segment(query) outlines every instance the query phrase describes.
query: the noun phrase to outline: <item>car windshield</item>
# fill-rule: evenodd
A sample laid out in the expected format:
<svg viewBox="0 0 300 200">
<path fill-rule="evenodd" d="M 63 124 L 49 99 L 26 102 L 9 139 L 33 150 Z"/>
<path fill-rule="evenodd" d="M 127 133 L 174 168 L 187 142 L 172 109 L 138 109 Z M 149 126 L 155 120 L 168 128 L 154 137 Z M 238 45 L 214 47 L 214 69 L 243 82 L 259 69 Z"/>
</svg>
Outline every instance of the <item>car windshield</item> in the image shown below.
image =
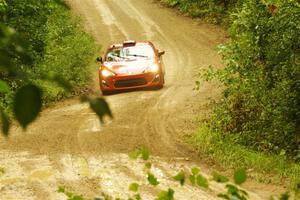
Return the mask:
<svg viewBox="0 0 300 200">
<path fill-rule="evenodd" d="M 115 47 L 109 50 L 106 56 L 106 61 L 120 61 L 127 60 L 146 59 L 150 59 L 154 57 L 154 52 L 153 48 L 149 45 L 134 45 L 136 46 L 120 47 Z"/>
</svg>

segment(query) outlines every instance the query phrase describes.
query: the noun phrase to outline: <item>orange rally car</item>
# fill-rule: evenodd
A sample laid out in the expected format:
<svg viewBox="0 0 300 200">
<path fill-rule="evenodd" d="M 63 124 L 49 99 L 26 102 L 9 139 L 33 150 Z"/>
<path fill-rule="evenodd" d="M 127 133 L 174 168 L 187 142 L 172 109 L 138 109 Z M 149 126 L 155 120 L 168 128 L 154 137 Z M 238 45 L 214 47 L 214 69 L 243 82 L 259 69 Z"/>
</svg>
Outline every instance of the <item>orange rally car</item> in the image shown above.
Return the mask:
<svg viewBox="0 0 300 200">
<path fill-rule="evenodd" d="M 103 94 L 108 94 L 120 90 L 151 87 L 156 88 L 162 88 L 164 84 L 164 74 L 165 74 L 162 62 L 162 55 L 166 52 L 157 50 L 152 43 L 148 41 L 147 42 L 125 41 L 121 44 L 114 44 L 109 47 L 106 52 L 104 58 L 100 57 L 96 60 L 102 63 L 99 69 L 99 77 L 100 87 Z"/>
</svg>

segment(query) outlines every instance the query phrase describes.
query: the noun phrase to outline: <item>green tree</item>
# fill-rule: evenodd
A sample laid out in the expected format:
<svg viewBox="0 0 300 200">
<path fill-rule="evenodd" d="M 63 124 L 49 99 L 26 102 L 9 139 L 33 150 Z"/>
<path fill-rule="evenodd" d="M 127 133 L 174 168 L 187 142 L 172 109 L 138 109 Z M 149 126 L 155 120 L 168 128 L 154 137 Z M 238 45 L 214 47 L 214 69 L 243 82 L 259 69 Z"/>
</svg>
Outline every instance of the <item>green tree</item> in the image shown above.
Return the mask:
<svg viewBox="0 0 300 200">
<path fill-rule="evenodd" d="M 10 119 L 13 113 L 15 118 L 24 129 L 35 119 L 41 111 L 42 104 L 50 100 L 54 100 L 58 98 L 62 95 L 66 95 L 70 92 L 82 87 L 88 82 L 89 76 L 87 68 L 88 64 L 96 49 L 92 37 L 85 33 L 80 27 L 80 25 L 69 12 L 67 7 L 62 1 L 56 0 L 45 0 L 41 1 L 29 0 L 22 0 L 18 1 L 8 0 L 0 0 L 0 7 L 0 100 L 0 124 L 2 127 L 2 131 L 6 136 L 9 131 Z M 112 116 L 107 103 L 104 99 L 100 97 L 93 99 L 85 97 L 83 99 L 89 103 L 101 120 L 106 115 Z"/>
<path fill-rule="evenodd" d="M 299 151 L 300 145 L 300 28 L 299 24 L 300 18 L 300 6 L 298 2 L 294 0 L 272 1 L 265 2 L 261 0 L 250 0 L 245 2 L 241 10 L 233 15 L 233 22 L 230 28 L 231 41 L 220 48 L 226 65 L 225 69 L 215 71 L 211 69 L 205 72 L 205 79 L 218 78 L 225 86 L 224 97 L 215 109 L 212 121 L 212 128 L 217 131 L 226 134 L 233 134 L 239 136 L 234 138 L 238 143 L 252 148 L 256 150 L 270 151 L 278 153 L 283 152 L 299 161 L 300 155 Z"/>
</svg>

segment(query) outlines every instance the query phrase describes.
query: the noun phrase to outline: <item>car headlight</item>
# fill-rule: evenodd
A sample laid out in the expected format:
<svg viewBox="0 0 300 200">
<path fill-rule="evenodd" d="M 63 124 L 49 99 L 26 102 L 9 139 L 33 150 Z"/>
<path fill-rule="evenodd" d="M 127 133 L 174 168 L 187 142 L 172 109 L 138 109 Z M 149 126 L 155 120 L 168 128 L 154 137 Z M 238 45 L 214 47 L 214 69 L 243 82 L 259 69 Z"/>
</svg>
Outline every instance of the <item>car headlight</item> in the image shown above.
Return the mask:
<svg viewBox="0 0 300 200">
<path fill-rule="evenodd" d="M 159 66 L 156 64 L 152 64 L 152 65 L 148 67 L 145 71 L 146 72 L 153 72 L 154 73 L 159 71 Z"/>
<path fill-rule="evenodd" d="M 103 77 L 108 77 L 116 75 L 112 72 L 106 69 L 102 69 L 104 70 L 101 70 L 101 73 Z"/>
</svg>

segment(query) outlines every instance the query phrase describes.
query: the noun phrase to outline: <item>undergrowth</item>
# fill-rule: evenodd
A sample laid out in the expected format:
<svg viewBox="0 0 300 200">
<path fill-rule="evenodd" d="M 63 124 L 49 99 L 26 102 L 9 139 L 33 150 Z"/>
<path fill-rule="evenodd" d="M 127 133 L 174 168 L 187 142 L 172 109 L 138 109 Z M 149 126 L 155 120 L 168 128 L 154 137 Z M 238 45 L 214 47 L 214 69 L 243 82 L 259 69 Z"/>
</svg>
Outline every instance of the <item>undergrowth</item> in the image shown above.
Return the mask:
<svg viewBox="0 0 300 200">
<path fill-rule="evenodd" d="M 1 11 L 0 13 L 1 25 L 10 27 L 9 31 L 13 32 L 17 32 L 17 38 L 12 38 L 17 49 L 10 49 L 6 46 L 4 50 L 7 55 L 2 59 L 11 59 L 9 65 L 17 66 L 17 73 L 13 72 L 0 72 L 0 78 L 8 84 L 10 89 L 0 94 L 0 106 L 7 112 L 12 112 L 13 99 L 18 88 L 28 84 L 34 84 L 40 87 L 43 93 L 43 103 L 46 103 L 59 100 L 66 97 L 86 90 L 90 85 L 91 64 L 92 58 L 96 53 L 97 49 L 93 38 L 83 30 L 81 23 L 79 18 L 73 15 L 68 7 L 63 1 L 57 0 L 47 0 L 43 1 L 27 0 L 18 1 L 8 0 L 2 0 Z M 72 87 L 71 91 L 66 90 L 53 79 L 57 79 L 58 74 L 61 78 L 60 82 L 68 83 Z M 17 55 L 22 51 L 25 56 Z"/>
</svg>

